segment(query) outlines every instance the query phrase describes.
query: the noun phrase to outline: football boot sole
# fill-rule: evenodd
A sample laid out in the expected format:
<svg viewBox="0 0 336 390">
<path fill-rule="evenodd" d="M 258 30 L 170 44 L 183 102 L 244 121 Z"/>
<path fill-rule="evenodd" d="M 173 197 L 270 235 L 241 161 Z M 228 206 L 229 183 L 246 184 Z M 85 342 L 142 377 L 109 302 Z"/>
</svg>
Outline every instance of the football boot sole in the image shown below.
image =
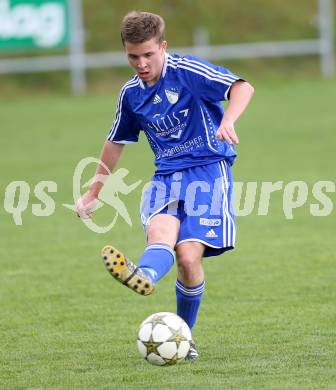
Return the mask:
<svg viewBox="0 0 336 390">
<path fill-rule="evenodd" d="M 151 294 L 154 290 L 154 284 L 151 279 L 147 277 L 145 273 L 129 260 L 118 250 L 112 246 L 108 245 L 102 249 L 101 253 L 104 264 L 107 270 L 114 278 L 134 291 L 141 295 L 147 295 Z"/>
</svg>

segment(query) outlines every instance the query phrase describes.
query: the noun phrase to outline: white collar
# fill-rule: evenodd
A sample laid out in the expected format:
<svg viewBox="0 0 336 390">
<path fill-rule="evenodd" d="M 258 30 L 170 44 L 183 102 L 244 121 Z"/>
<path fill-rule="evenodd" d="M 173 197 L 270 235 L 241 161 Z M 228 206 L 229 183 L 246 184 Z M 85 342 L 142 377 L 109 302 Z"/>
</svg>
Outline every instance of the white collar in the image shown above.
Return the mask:
<svg viewBox="0 0 336 390">
<path fill-rule="evenodd" d="M 168 59 L 169 55 L 166 51 L 165 53 L 165 57 L 163 67 L 161 76 L 164 77 L 165 77 L 166 72 L 167 68 Z"/>
</svg>

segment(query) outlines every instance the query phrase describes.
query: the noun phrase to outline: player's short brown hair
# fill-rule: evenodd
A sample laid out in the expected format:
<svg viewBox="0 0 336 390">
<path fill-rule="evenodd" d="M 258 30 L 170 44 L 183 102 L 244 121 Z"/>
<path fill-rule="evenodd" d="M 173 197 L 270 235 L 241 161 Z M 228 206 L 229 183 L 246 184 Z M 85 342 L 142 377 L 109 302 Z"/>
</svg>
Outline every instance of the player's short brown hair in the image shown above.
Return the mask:
<svg viewBox="0 0 336 390">
<path fill-rule="evenodd" d="M 147 41 L 155 37 L 159 44 L 163 41 L 164 37 L 165 23 L 162 17 L 156 14 L 151 13 L 147 12 L 135 11 L 130 11 L 123 19 L 121 29 L 121 37 L 123 45 L 125 45 L 125 42 L 136 43 L 142 43 Z"/>
</svg>

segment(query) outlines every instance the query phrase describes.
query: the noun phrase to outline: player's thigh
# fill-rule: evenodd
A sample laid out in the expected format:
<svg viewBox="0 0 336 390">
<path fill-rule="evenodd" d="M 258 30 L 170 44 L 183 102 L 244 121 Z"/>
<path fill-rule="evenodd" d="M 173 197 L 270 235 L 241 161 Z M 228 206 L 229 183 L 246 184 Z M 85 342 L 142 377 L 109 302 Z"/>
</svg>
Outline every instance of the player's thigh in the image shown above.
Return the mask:
<svg viewBox="0 0 336 390">
<path fill-rule="evenodd" d="M 175 217 L 171 215 L 167 214 L 157 214 L 151 218 L 147 226 L 147 238 L 148 244 L 159 243 L 157 242 L 168 244 L 172 248 L 174 248 L 176 243 L 179 231 L 180 225 L 180 221 Z"/>
</svg>

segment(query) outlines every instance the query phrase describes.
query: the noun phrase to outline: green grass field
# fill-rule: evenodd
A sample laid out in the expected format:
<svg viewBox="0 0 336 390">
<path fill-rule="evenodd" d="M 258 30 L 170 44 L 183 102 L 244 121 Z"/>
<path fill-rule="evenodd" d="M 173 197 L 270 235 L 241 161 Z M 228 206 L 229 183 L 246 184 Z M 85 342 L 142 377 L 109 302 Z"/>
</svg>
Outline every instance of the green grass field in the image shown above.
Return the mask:
<svg viewBox="0 0 336 390">
<path fill-rule="evenodd" d="M 140 255 L 145 242 L 138 215 L 141 186 L 130 195 L 122 197 L 134 222 L 131 228 L 122 219 L 108 234 L 97 234 L 90 231 L 63 203 L 72 203 L 72 177 L 75 166 L 83 157 L 97 156 L 114 114 L 115 97 L 104 96 L 73 99 L 66 97 L 25 98 L 0 101 L 1 151 L 0 256 L 1 260 L 0 283 L 1 314 L 0 389 L 266 389 L 336 389 L 336 293 L 335 210 L 327 217 L 313 217 L 308 210 L 311 203 L 318 203 L 312 195 L 312 184 L 322 180 L 335 182 L 336 119 L 334 110 L 336 81 L 302 80 L 283 82 L 256 83 L 254 101 L 236 126 L 240 136 L 239 155 L 234 171 L 235 181 L 284 181 L 305 181 L 310 189 L 306 205 L 293 211 L 294 220 L 285 219 L 282 207 L 282 192 L 272 194 L 268 216 L 258 216 L 257 205 L 250 216 L 238 218 L 237 250 L 205 262 L 207 287 L 194 335 L 202 358 L 196 363 L 162 368 L 149 365 L 138 354 L 135 343 L 138 326 L 145 317 L 156 311 L 175 311 L 174 270 L 160 282 L 155 293 L 147 298 L 139 296 L 117 284 L 105 271 L 99 256 L 100 247 L 112 242 L 134 260 Z M 139 179 L 146 183 L 153 170 L 151 154 L 144 141 L 128 147 L 119 165 L 130 170 L 125 182 L 130 184 Z M 31 186 L 28 207 L 22 214 L 22 226 L 16 226 L 11 215 L 4 210 L 4 190 L 11 181 L 24 180 Z M 55 211 L 50 217 L 38 217 L 32 214 L 32 205 L 41 203 L 34 195 L 35 185 L 42 179 L 57 182 L 57 192 L 50 194 L 55 202 Z M 94 216 L 97 223 L 110 222 L 114 215 L 113 209 L 105 207 Z M 335 192 L 327 194 L 335 205 Z"/>
</svg>

